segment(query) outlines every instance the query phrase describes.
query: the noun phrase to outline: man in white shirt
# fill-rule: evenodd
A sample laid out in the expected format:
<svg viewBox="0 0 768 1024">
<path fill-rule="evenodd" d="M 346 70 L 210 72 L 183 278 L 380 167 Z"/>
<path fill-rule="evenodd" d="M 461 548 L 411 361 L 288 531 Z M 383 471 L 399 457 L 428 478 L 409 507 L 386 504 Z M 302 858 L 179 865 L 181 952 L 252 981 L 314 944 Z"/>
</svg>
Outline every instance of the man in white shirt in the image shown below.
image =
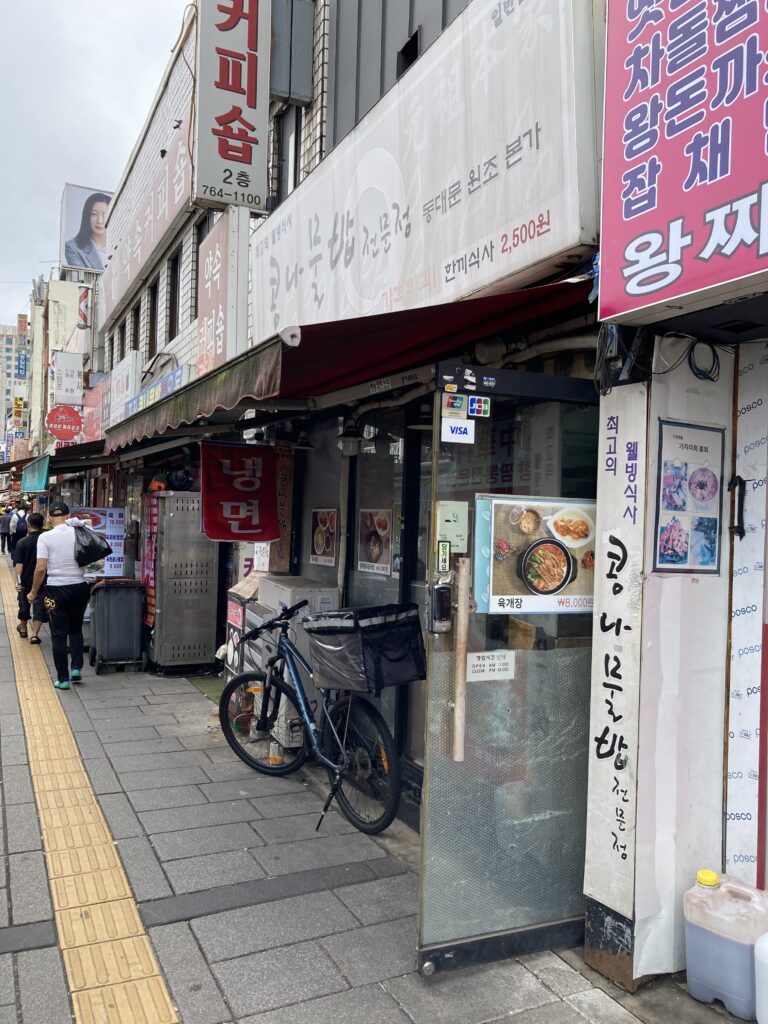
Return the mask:
<svg viewBox="0 0 768 1024">
<path fill-rule="evenodd" d="M 81 521 L 70 517 L 69 507 L 63 502 L 57 501 L 50 504 L 48 516 L 53 529 L 41 534 L 38 541 L 37 558 L 32 588 L 27 599 L 33 603 L 47 578 L 43 592 L 45 607 L 48 613 L 52 642 L 52 652 L 57 674 L 54 687 L 65 690 L 70 688 L 70 682 L 81 683 L 83 662 L 83 644 L 82 624 L 90 596 L 90 584 L 85 581 L 83 568 L 78 565 L 75 556 L 75 527 Z M 71 660 L 71 671 L 67 654 L 67 643 Z"/>
</svg>

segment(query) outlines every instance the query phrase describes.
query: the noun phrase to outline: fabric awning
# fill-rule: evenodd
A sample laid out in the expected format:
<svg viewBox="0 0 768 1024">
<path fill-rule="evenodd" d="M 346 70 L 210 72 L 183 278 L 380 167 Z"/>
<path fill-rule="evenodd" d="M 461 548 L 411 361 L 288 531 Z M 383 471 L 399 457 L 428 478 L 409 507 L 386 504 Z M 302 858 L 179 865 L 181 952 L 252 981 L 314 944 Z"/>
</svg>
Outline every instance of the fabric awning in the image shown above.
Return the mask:
<svg viewBox="0 0 768 1024">
<path fill-rule="evenodd" d="M 593 282 L 581 280 L 564 282 L 439 305 L 292 328 L 271 339 L 146 410 L 108 430 L 105 451 L 112 452 L 127 445 L 180 428 L 224 410 L 233 410 L 244 402 L 278 398 L 297 399 L 323 395 L 426 362 L 482 338 L 510 330 L 521 330 L 533 322 L 546 321 L 565 309 L 585 303 Z M 283 337 L 293 336 L 289 345 L 283 345 Z"/>
</svg>

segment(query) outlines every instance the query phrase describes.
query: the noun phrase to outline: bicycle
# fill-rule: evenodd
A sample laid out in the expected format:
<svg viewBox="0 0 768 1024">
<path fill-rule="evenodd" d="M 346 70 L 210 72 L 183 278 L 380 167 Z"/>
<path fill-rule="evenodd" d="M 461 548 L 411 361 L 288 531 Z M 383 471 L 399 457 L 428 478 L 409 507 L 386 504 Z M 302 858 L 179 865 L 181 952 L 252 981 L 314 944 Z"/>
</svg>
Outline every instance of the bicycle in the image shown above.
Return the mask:
<svg viewBox="0 0 768 1024">
<path fill-rule="evenodd" d="M 308 701 L 299 670 L 313 680 L 312 669 L 289 636 L 290 620 L 308 603 L 305 599 L 272 619 L 242 634 L 241 644 L 279 628 L 279 639 L 266 641 L 274 645 L 275 653 L 268 659 L 265 672 L 247 672 L 234 676 L 223 690 L 218 707 L 221 728 L 231 748 L 244 763 L 265 775 L 284 776 L 297 771 L 311 754 L 327 771 L 332 786 L 317 825 L 317 831 L 333 800 L 337 799 L 343 815 L 361 832 L 374 835 L 389 827 L 397 812 L 401 794 L 400 768 L 394 739 L 380 712 L 361 696 L 322 688 L 320 725 L 315 723 L 316 702 Z"/>
</svg>

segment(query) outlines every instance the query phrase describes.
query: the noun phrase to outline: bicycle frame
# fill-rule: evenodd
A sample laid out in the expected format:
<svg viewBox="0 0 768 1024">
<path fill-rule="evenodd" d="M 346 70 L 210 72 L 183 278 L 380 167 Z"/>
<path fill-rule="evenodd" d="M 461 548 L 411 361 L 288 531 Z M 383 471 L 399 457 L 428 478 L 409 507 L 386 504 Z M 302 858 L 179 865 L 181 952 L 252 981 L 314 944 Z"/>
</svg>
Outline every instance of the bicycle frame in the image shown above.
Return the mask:
<svg viewBox="0 0 768 1024">
<path fill-rule="evenodd" d="M 299 666 L 307 675 L 309 679 L 314 679 L 310 665 L 287 635 L 287 627 L 283 627 L 277 641 L 275 654 L 267 660 L 267 686 L 276 664 L 282 660 L 287 668 L 293 690 L 314 756 L 326 768 L 337 771 L 339 766 L 324 755 L 322 748 L 326 726 L 330 728 L 341 748 L 341 741 L 330 719 L 329 708 L 332 702 L 330 690 L 320 689 L 322 696 L 322 716 L 318 727 L 311 712 L 298 668 Z"/>
</svg>

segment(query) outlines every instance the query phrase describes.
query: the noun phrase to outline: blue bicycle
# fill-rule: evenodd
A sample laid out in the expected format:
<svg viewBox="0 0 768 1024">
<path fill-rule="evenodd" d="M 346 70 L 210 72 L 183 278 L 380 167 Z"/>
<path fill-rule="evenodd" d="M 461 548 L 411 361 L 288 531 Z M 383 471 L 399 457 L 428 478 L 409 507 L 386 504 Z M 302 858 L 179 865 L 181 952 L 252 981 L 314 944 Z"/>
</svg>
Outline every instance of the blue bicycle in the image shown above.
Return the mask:
<svg viewBox="0 0 768 1024">
<path fill-rule="evenodd" d="M 289 636 L 290 621 L 308 602 L 304 600 L 261 625 L 244 633 L 240 642 L 247 642 L 261 635 L 274 652 L 267 661 L 265 672 L 246 672 L 233 677 L 223 690 L 219 704 L 219 718 L 224 735 L 237 756 L 252 768 L 267 775 L 284 776 L 299 770 L 311 752 L 317 761 L 326 768 L 332 786 L 316 828 L 335 798 L 348 821 L 363 833 L 374 834 L 383 831 L 393 821 L 399 807 L 401 788 L 399 763 L 394 739 L 380 712 L 364 697 L 341 690 L 321 689 L 320 720 L 316 725 L 317 701 L 308 701 L 299 670 L 312 679 L 312 670 Z M 270 635 L 279 630 L 277 640 Z"/>
</svg>

